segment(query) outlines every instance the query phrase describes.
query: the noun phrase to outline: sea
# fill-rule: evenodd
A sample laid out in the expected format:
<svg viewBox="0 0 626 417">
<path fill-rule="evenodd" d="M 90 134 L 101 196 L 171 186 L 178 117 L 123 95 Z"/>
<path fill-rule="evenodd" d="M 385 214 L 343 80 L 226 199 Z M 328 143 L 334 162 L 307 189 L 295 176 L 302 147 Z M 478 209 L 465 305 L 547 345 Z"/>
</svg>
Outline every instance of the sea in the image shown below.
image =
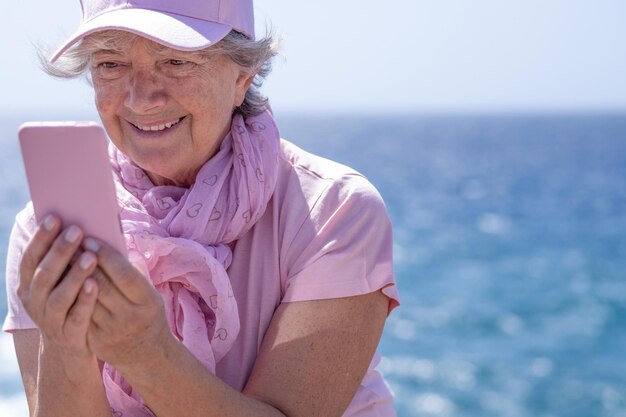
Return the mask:
<svg viewBox="0 0 626 417">
<path fill-rule="evenodd" d="M 282 136 L 310 151 L 349 165 L 364 174 L 378 189 L 385 200 L 394 229 L 395 272 L 402 303 L 388 319 L 379 348 L 383 360 L 379 366 L 395 393 L 398 416 L 533 417 L 626 417 L 626 113 L 538 114 L 508 114 L 302 115 L 276 113 Z M 26 203 L 28 195 L 16 138 L 16 128 L 22 121 L 50 119 L 49 115 L 0 116 L 0 270 L 4 269 L 6 244 L 15 213 Z M 11 417 L 28 415 L 10 335 L 1 335 L 0 340 L 0 417 Z M 0 291 L 0 317 L 6 313 L 4 287 Z"/>
</svg>

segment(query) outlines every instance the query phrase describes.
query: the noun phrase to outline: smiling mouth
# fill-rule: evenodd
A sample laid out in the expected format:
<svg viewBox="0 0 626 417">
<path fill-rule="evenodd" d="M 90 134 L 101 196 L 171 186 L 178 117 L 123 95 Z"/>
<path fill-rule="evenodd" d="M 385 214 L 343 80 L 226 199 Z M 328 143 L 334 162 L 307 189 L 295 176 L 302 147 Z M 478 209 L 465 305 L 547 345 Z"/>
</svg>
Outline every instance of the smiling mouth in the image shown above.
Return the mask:
<svg viewBox="0 0 626 417">
<path fill-rule="evenodd" d="M 154 132 L 163 131 L 172 127 L 176 125 L 181 122 L 184 118 L 185 117 L 181 117 L 171 122 L 163 123 L 165 124 L 153 125 L 140 125 L 132 123 L 131 124 L 137 129 L 146 132 Z"/>
</svg>

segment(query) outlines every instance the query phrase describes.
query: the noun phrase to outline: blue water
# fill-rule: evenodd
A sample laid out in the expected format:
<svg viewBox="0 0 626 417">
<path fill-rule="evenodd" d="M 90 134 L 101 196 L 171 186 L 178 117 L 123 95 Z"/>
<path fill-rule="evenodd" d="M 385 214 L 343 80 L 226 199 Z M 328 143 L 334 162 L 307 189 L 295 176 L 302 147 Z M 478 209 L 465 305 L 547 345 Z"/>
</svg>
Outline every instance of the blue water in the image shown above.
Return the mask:
<svg viewBox="0 0 626 417">
<path fill-rule="evenodd" d="M 282 135 L 309 150 L 352 166 L 365 174 L 378 188 L 386 201 L 394 225 L 397 280 L 403 303 L 390 317 L 381 343 L 382 369 L 396 393 L 399 416 L 462 416 L 553 417 L 626 416 L 626 153 L 626 115 L 597 115 L 353 117 L 279 117 Z M 0 120 L 0 236 L 5 242 L 14 215 L 27 198 L 13 131 L 21 119 Z M 21 389 L 17 370 L 11 373 L 0 372 L 0 397 L 9 398 Z M 0 294 L 0 315 L 5 313 L 4 294 Z"/>
</svg>

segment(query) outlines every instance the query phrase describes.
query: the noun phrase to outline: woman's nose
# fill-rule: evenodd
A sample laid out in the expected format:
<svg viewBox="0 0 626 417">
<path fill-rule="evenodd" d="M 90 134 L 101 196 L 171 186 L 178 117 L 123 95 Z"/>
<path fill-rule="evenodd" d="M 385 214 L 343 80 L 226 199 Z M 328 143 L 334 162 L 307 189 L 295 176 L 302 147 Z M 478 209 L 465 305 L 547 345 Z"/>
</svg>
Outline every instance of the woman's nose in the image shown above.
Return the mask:
<svg viewBox="0 0 626 417">
<path fill-rule="evenodd" d="M 149 71 L 142 70 L 140 71 L 135 71 L 130 79 L 124 105 L 135 113 L 140 114 L 152 113 L 160 110 L 166 104 L 167 98 L 164 88 L 155 75 Z"/>
</svg>

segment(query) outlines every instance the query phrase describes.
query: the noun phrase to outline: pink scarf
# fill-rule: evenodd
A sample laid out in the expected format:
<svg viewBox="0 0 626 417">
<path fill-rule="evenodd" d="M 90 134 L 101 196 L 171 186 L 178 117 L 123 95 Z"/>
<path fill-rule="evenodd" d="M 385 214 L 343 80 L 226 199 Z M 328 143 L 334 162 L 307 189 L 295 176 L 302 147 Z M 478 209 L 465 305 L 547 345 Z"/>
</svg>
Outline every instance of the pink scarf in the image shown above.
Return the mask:
<svg viewBox="0 0 626 417">
<path fill-rule="evenodd" d="M 265 210 L 276 184 L 279 135 L 270 111 L 266 111 L 260 115 L 245 120 L 239 114 L 233 117 L 230 133 L 224 139 L 219 150 L 200 170 L 193 185 L 188 189 L 175 186 L 154 186 L 143 171 L 112 145 L 110 149 L 111 162 L 114 169 L 123 230 L 125 234 L 130 260 L 148 276 L 163 299 L 170 330 L 211 372 L 215 373 L 215 364 L 228 352 L 239 332 L 239 318 L 237 306 L 226 270 L 231 263 L 232 255 L 229 245 L 249 231 Z M 104 364 L 103 379 L 114 416 L 154 416 L 141 398 L 112 366 Z"/>
</svg>

